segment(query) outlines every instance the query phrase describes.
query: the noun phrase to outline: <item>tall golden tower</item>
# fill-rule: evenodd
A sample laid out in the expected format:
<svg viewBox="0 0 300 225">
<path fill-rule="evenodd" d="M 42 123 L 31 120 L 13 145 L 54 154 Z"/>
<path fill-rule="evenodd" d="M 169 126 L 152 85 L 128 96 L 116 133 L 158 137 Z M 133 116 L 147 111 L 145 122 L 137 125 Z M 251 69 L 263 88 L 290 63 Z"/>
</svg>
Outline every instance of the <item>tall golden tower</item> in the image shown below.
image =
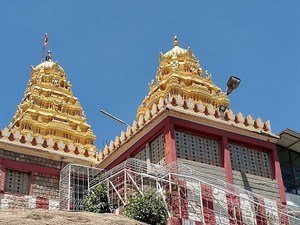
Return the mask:
<svg viewBox="0 0 300 225">
<path fill-rule="evenodd" d="M 211 75 L 208 71 L 205 71 L 205 76 L 203 76 L 199 62 L 192 52 L 190 47 L 186 49 L 179 47 L 179 43 L 176 35 L 174 38 L 174 47 L 169 51 L 164 54 L 160 52 L 159 61 L 159 66 L 156 75 L 156 81 L 152 80 L 149 84 L 149 92 L 143 101 L 137 112 L 137 118 L 144 115 L 148 108 L 150 111 L 154 104 L 158 104 L 160 98 L 165 98 L 169 96 L 179 95 L 186 99 L 190 99 L 197 104 L 201 101 L 204 105 L 211 104 L 218 109 L 220 105 L 229 106 L 229 100 L 226 94 L 212 82 Z"/>
<path fill-rule="evenodd" d="M 66 79 L 66 74 L 63 69 L 59 66 L 57 62 L 53 62 L 51 58 L 51 53 L 49 50 L 45 61 L 35 67 L 32 65 L 31 72 L 31 76 L 24 94 L 24 98 L 19 105 L 12 122 L 9 127 L 9 130 L 13 132 L 19 131 L 21 135 L 31 134 L 34 137 L 41 135 L 43 139 L 48 140 L 51 138 L 56 142 L 63 141 L 64 144 L 68 144 L 72 143 L 76 147 L 81 147 L 85 149 L 89 149 L 89 154 L 91 157 L 95 155 L 96 151 L 96 147 L 94 145 L 95 136 L 92 131 L 90 126 L 86 121 L 86 117 L 82 108 L 77 98 L 73 95 L 70 82 Z"/>
</svg>

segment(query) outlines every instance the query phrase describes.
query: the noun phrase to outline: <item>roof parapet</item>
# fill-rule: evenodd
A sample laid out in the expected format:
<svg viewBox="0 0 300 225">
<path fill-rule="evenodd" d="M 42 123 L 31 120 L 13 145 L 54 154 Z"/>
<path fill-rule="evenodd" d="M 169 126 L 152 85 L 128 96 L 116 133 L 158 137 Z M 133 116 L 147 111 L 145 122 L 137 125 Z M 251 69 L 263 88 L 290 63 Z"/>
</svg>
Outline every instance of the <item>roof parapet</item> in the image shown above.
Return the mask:
<svg viewBox="0 0 300 225">
<path fill-rule="evenodd" d="M 251 115 L 245 116 L 240 112 L 235 114 L 228 108 L 224 113 L 222 112 L 211 104 L 204 105 L 201 101 L 196 104 L 191 98 L 185 99 L 180 95 L 170 95 L 166 98 L 160 98 L 157 105 L 154 103 L 151 110 L 147 109 L 144 115 L 140 115 L 140 116 L 137 120 L 133 121 L 132 126 L 127 126 L 126 132 L 122 131 L 119 137 L 117 136 L 114 141 L 111 141 L 109 145 L 106 145 L 101 153 L 99 153 L 99 161 L 103 160 L 119 148 L 124 144 L 134 135 L 151 121 L 155 119 L 158 114 L 165 109 L 172 110 L 189 114 L 210 120 L 216 121 L 227 125 L 236 127 L 245 130 L 275 137 L 277 138 L 277 135 L 273 134 L 271 130 L 271 125 L 269 119 L 265 122 L 262 121 L 261 118 L 253 119 Z"/>
</svg>

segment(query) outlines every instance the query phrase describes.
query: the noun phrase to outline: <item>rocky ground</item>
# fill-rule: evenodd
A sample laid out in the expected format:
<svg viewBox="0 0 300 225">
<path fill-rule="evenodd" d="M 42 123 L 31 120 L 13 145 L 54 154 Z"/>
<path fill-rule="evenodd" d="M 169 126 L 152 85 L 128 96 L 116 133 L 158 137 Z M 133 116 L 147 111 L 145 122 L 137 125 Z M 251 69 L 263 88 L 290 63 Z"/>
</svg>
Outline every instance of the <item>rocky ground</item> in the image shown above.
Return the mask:
<svg viewBox="0 0 300 225">
<path fill-rule="evenodd" d="M 10 210 L 4 209 L 0 209 L 0 225 L 72 225 L 82 225 L 80 224 L 89 225 L 144 225 L 146 224 L 137 221 L 126 218 L 122 216 L 107 213 L 103 214 L 99 214 L 86 212 L 78 212 L 62 211 L 36 210 L 32 210 L 14 209 Z"/>
</svg>

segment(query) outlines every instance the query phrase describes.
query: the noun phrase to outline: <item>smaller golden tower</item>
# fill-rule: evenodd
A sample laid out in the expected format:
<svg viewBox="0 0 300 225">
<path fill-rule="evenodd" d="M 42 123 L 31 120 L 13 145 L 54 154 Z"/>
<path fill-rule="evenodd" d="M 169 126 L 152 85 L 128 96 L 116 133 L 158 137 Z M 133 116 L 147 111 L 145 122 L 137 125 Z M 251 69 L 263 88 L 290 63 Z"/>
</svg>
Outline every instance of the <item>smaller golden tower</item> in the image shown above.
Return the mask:
<svg viewBox="0 0 300 225">
<path fill-rule="evenodd" d="M 77 98 L 73 95 L 70 82 L 67 80 L 65 72 L 57 63 L 52 61 L 51 53 L 49 50 L 45 61 L 35 67 L 31 66 L 31 76 L 24 94 L 24 98 L 19 105 L 12 122 L 9 127 L 9 130 L 13 132 L 19 131 L 21 135 L 31 134 L 34 137 L 41 135 L 43 139 L 48 140 L 51 138 L 56 142 L 63 141 L 64 144 L 68 144 L 72 143 L 76 147 L 81 147 L 85 149 L 89 149 L 89 157 L 93 157 L 96 153 L 96 148 L 94 145 L 95 136 L 92 131 L 90 126 L 86 121 L 86 117 L 82 108 Z"/>
<path fill-rule="evenodd" d="M 165 98 L 171 95 L 172 96 L 179 95 L 183 97 L 183 99 L 191 99 L 196 103 L 202 102 L 204 105 L 211 104 L 218 109 L 220 105 L 229 106 L 229 100 L 226 94 L 212 82 L 211 75 L 208 71 L 205 71 L 205 76 L 203 76 L 199 62 L 192 52 L 190 47 L 186 49 L 179 47 L 179 42 L 176 36 L 174 38 L 174 48 L 164 54 L 160 52 L 159 59 L 159 66 L 156 75 L 156 83 L 153 79 L 149 84 L 149 92 L 138 109 L 137 118 L 146 113 L 147 109 L 151 110 L 151 109 L 154 104 L 158 104 L 160 98 Z"/>
</svg>

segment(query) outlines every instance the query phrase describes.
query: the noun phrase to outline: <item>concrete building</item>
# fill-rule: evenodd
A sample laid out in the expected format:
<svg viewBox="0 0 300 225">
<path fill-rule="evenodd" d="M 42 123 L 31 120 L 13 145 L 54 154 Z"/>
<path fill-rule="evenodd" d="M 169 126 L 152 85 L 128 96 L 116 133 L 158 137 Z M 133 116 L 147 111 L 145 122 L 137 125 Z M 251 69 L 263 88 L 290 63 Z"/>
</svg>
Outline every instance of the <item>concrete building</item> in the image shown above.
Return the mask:
<svg viewBox="0 0 300 225">
<path fill-rule="evenodd" d="M 281 167 L 282 174 L 284 186 L 286 192 L 287 204 L 297 208 L 299 212 L 300 202 L 300 135 L 298 132 L 288 129 L 282 130 L 279 135 L 280 139 L 278 140 L 277 145 L 278 150 L 279 160 Z"/>
</svg>

